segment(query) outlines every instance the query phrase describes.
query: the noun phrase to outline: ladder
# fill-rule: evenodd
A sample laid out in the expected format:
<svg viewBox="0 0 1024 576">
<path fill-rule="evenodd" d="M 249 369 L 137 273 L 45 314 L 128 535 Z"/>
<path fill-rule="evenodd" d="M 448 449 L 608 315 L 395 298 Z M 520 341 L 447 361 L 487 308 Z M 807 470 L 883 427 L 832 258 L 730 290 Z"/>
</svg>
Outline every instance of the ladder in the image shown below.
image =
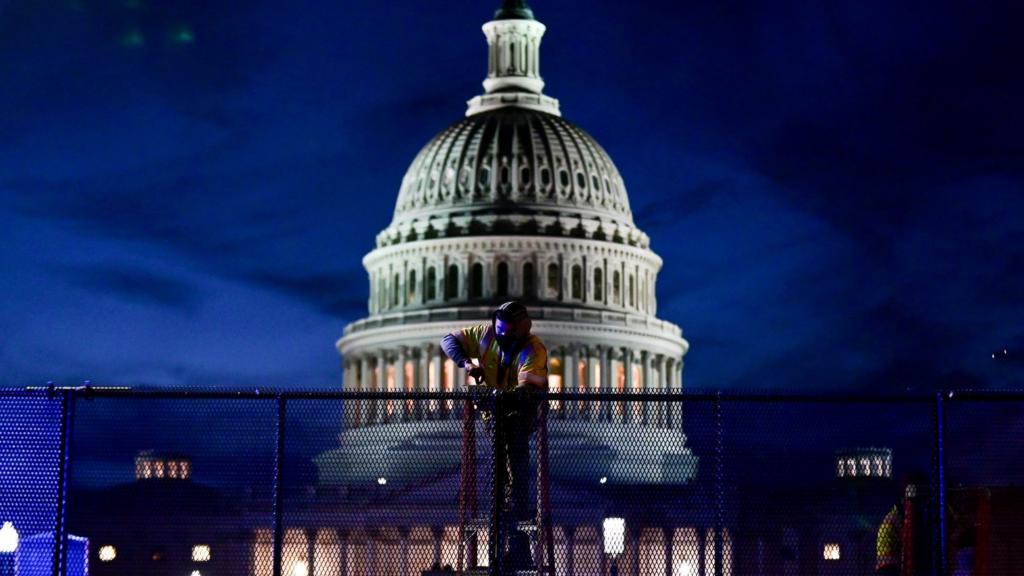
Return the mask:
<svg viewBox="0 0 1024 576">
<path fill-rule="evenodd" d="M 459 499 L 459 544 L 457 573 L 468 576 L 485 575 L 516 576 L 555 575 L 553 532 L 550 497 L 549 464 L 549 442 L 547 430 L 548 401 L 542 400 L 539 404 L 536 433 L 537 459 L 537 510 L 533 519 L 514 523 L 512 529 L 526 534 L 530 540 L 533 567 L 526 569 L 506 569 L 500 565 L 504 554 L 503 523 L 495 517 L 500 515 L 502 507 L 501 486 L 493 489 L 490 515 L 479 513 L 476 495 L 476 402 L 465 401 L 463 415 L 463 434 Z M 487 533 L 489 566 L 479 566 L 477 562 L 481 533 Z M 497 392 L 495 402 L 501 402 L 502 392 Z M 498 448 L 495 443 L 495 460 L 499 457 Z M 495 432 L 500 423 L 495 420 Z"/>
</svg>

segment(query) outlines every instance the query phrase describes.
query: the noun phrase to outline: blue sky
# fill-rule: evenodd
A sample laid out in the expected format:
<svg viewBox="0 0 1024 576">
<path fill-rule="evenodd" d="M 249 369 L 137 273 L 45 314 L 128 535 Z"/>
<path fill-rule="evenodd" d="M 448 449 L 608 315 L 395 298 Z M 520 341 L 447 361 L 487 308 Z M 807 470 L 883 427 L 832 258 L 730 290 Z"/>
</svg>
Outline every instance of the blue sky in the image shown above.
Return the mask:
<svg viewBox="0 0 1024 576">
<path fill-rule="evenodd" d="M 184 386 L 333 388 L 341 381 L 335 342 L 345 324 L 366 314 L 367 282 L 359 261 L 390 220 L 402 175 L 421 145 L 464 113 L 464 101 L 481 91 L 487 52 L 480 28 L 498 2 L 247 3 L 244 9 L 221 2 L 136 0 L 27 2 L 0 1 L 0 268 L 5 271 L 0 306 L 0 386 L 23 386 L 44 382 Z M 548 29 L 541 52 L 547 93 L 561 99 L 564 116 L 587 130 L 610 152 L 625 180 L 636 221 L 665 262 L 658 284 L 659 315 L 680 325 L 691 344 L 684 379 L 690 388 L 898 391 L 942 386 L 1003 387 L 1021 385 L 1024 341 L 1024 152 L 1020 111 L 1024 82 L 1017 72 L 1024 50 L 1014 26 L 1022 12 L 1016 5 L 866 2 L 833 6 L 810 2 L 537 2 L 531 6 Z"/>
</svg>

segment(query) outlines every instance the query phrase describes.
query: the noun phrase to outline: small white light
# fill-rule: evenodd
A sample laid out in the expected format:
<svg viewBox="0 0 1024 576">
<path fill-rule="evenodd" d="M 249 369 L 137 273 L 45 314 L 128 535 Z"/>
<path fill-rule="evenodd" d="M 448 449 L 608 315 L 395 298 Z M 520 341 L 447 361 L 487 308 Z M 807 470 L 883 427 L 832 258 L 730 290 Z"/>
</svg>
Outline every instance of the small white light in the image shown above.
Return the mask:
<svg viewBox="0 0 1024 576">
<path fill-rule="evenodd" d="M 387 479 L 384 477 L 380 477 L 377 479 L 377 483 L 382 486 L 387 484 Z"/>
<path fill-rule="evenodd" d="M 602 476 L 599 480 L 599 483 L 602 484 L 606 484 L 607 482 L 607 478 L 606 476 Z"/>
<path fill-rule="evenodd" d="M 291 576 L 308 576 L 308 564 L 304 561 L 299 561 L 294 564 L 292 569 Z"/>
<path fill-rule="evenodd" d="M 207 562 L 211 560 L 211 554 L 210 547 L 207 545 L 195 545 L 192 549 L 191 557 L 193 562 Z"/>
<path fill-rule="evenodd" d="M 695 576 L 696 574 L 693 564 L 689 560 L 684 560 L 679 562 L 674 566 L 673 571 L 673 576 Z"/>
<path fill-rule="evenodd" d="M 0 553 L 12 553 L 17 550 L 19 542 L 19 537 L 18 533 L 11 522 L 3 522 L 2 527 L 0 527 Z"/>
<path fill-rule="evenodd" d="M 199 570 L 196 570 L 192 571 L 190 576 L 202 576 L 200 571 Z"/>
<path fill-rule="evenodd" d="M 109 562 L 114 560 L 117 556 L 116 548 L 111 545 L 103 545 L 98 550 L 98 557 L 101 562 Z"/>
<path fill-rule="evenodd" d="M 823 551 L 823 558 L 826 560 L 840 560 L 840 549 L 839 544 L 835 543 L 829 543 L 825 545 Z"/>
<path fill-rule="evenodd" d="M 613 555 L 621 554 L 624 550 L 625 522 L 623 518 L 611 517 L 604 519 L 603 524 L 604 550 L 606 554 Z"/>
</svg>

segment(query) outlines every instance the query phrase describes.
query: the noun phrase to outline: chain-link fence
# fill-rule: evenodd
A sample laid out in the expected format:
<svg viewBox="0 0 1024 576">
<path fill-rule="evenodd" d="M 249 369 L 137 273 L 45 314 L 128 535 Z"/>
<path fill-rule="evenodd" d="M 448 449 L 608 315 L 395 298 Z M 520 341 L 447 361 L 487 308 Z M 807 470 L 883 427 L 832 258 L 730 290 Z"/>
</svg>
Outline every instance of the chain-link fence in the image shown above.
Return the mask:
<svg viewBox="0 0 1024 576">
<path fill-rule="evenodd" d="M 1024 393 L 947 392 L 901 397 L 713 394 L 609 394 L 361 393 L 174 391 L 55 389 L 0 391 L 0 575 L 339 576 L 357 575 L 506 574 L 709 576 L 714 575 L 1021 574 L 1024 566 Z"/>
</svg>

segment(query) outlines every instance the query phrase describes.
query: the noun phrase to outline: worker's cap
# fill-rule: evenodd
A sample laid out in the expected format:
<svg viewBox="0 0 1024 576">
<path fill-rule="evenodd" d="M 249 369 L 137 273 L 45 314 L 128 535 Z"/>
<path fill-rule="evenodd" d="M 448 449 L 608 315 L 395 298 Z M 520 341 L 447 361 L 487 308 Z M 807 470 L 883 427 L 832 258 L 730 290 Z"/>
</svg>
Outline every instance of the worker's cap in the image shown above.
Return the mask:
<svg viewBox="0 0 1024 576">
<path fill-rule="evenodd" d="M 495 312 L 495 318 L 507 322 L 515 322 L 529 318 L 528 312 L 525 306 L 521 303 L 517 301 L 508 301 L 499 306 Z"/>
</svg>

